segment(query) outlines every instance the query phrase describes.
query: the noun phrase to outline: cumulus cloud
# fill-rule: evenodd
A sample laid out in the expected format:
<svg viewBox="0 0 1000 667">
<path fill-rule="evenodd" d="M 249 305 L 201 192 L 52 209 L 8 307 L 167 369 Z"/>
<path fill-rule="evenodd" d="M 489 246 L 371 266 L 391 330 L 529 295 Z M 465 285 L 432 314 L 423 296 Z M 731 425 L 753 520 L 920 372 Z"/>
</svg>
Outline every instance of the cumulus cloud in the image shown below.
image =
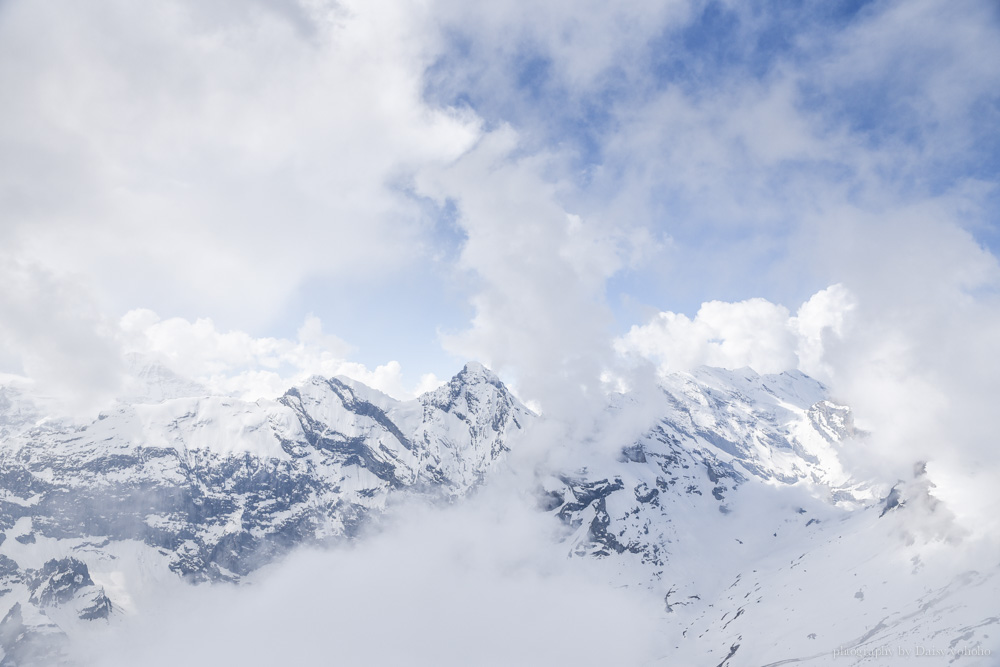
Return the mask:
<svg viewBox="0 0 1000 667">
<path fill-rule="evenodd" d="M 759 298 L 733 303 L 714 301 L 703 304 L 693 319 L 679 313 L 661 312 L 646 324 L 633 326 L 627 334 L 615 341 L 615 349 L 622 354 L 635 354 L 655 362 L 663 373 L 689 369 L 702 365 L 730 368 L 750 367 L 761 373 L 777 373 L 797 368 L 812 375 L 822 377 L 831 374 L 824 359 L 824 341 L 843 336 L 846 319 L 854 308 L 854 298 L 844 286 L 837 284 L 817 293 L 801 306 L 794 318 L 784 306 Z"/>
<path fill-rule="evenodd" d="M 162 319 L 151 310 L 132 310 L 121 319 L 120 327 L 124 354 L 138 355 L 136 363 L 160 363 L 181 376 L 199 382 L 210 391 L 238 396 L 250 400 L 275 397 L 312 375 L 349 377 L 397 398 L 405 399 L 439 386 L 442 382 L 432 374 L 424 374 L 415 386 L 404 385 L 402 366 L 396 361 L 390 361 L 371 370 L 361 363 L 347 360 L 354 349 L 338 337 L 324 332 L 320 319 L 310 315 L 299 329 L 297 339 L 264 337 L 256 338 L 240 330 L 222 331 L 207 317 L 193 322 L 180 318 Z"/>
</svg>

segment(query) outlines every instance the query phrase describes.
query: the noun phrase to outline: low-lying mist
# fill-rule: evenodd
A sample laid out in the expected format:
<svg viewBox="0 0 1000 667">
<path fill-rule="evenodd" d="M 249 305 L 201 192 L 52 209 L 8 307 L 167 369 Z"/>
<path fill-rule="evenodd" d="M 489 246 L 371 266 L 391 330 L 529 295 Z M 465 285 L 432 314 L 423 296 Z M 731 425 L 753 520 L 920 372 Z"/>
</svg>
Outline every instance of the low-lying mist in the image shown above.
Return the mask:
<svg viewBox="0 0 1000 667">
<path fill-rule="evenodd" d="M 606 573 L 596 574 L 600 564 L 587 559 L 570 559 L 557 542 L 559 523 L 534 509 L 531 498 L 487 490 L 460 507 L 409 507 L 393 513 L 381 529 L 357 542 L 329 549 L 302 549 L 258 573 L 247 586 L 200 586 L 175 591 L 156 607 L 114 620 L 105 630 L 77 639 L 74 652 L 84 663 L 102 667 L 235 664 L 244 665 L 423 665 L 642 664 L 656 657 L 662 604 L 650 593 L 611 586 Z"/>
</svg>

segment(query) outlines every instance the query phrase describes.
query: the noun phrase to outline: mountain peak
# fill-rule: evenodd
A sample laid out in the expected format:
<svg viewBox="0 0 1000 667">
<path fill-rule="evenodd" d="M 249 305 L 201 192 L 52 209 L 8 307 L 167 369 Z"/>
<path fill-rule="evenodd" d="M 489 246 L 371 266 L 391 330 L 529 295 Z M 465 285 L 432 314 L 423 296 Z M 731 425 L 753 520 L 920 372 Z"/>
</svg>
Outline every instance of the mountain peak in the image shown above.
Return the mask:
<svg viewBox="0 0 1000 667">
<path fill-rule="evenodd" d="M 479 362 L 471 361 L 446 384 L 435 390 L 423 394 L 419 399 L 424 405 L 431 405 L 445 412 L 449 412 L 459 415 L 461 419 L 493 424 L 493 431 L 501 431 L 501 424 L 509 414 L 515 415 L 514 422 L 520 427 L 516 415 L 527 415 L 531 413 L 510 392 L 498 376 Z"/>
<path fill-rule="evenodd" d="M 452 383 L 456 381 L 466 385 L 483 383 L 483 382 L 500 387 L 501 383 L 497 375 L 478 361 L 469 361 L 457 375 L 452 379 Z"/>
</svg>

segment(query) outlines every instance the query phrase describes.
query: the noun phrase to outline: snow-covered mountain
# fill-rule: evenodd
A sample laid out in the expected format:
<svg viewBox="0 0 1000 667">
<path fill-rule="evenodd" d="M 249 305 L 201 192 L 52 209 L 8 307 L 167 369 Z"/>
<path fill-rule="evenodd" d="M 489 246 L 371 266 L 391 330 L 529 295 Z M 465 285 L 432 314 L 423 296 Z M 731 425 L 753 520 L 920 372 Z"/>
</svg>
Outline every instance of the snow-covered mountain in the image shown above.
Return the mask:
<svg viewBox="0 0 1000 667">
<path fill-rule="evenodd" d="M 15 411 L 4 419 L 10 430 L 0 451 L 0 567 L 5 584 L 0 602 L 11 610 L 0 626 L 1 647 L 12 657 L 51 643 L 60 623 L 106 618 L 118 605 L 127 608 L 131 593 L 122 582 L 176 576 L 192 582 L 239 579 L 296 546 L 352 536 L 372 513 L 379 514 L 393 495 L 418 494 L 454 499 L 480 484 L 534 415 L 512 396 L 493 373 L 471 362 L 445 386 L 404 403 L 348 379 L 315 377 L 276 400 L 249 402 L 221 396 L 192 396 L 162 391 L 164 377 L 169 388 L 181 386 L 165 369 L 144 369 L 140 377 L 155 380 L 152 387 L 87 424 L 70 427 L 63 422 L 31 426 L 23 402 L 9 402 Z"/>
<path fill-rule="evenodd" d="M 243 579 L 297 547 L 355 539 L 393 505 L 413 496 L 453 504 L 507 469 L 508 453 L 525 443 L 540 422 L 488 369 L 471 362 L 444 387 L 404 402 L 347 379 L 314 377 L 275 400 L 249 402 L 208 393 L 159 366 L 139 366 L 129 396 L 87 424 L 45 419 L 27 394 L 14 386 L 0 389 L 0 613 L 0 665 L 51 664 L 69 656 L 69 638 L 95 623 L 109 623 L 138 612 L 140 600 L 168 587 Z M 947 545 L 958 539 L 920 470 L 894 487 L 854 476 L 843 455 L 845 447 L 862 447 L 865 436 L 853 426 L 850 409 L 831 400 L 823 385 L 797 372 L 772 375 L 704 368 L 667 377 L 654 396 L 613 395 L 602 418 L 609 423 L 655 414 L 607 457 L 587 457 L 585 465 L 534 470 L 538 506 L 561 530 L 566 557 L 598 559 L 610 584 L 643 588 L 663 599 L 664 664 L 747 665 L 806 663 L 871 664 L 865 651 L 891 641 L 900 646 L 944 646 L 970 664 L 989 643 L 997 616 L 985 612 L 998 587 L 997 569 L 957 569 Z"/>
<path fill-rule="evenodd" d="M 888 484 L 853 477 L 845 466 L 845 448 L 864 448 L 867 435 L 854 427 L 850 409 L 830 400 L 823 385 L 798 372 L 761 376 L 748 369 L 733 371 L 705 368 L 666 377 L 662 387 L 660 415 L 639 440 L 622 448 L 620 456 L 596 469 L 548 476 L 543 485 L 543 506 L 567 525 L 567 552 L 606 559 L 619 585 L 644 585 L 664 599 L 664 658 L 649 664 L 767 667 L 794 663 L 847 665 L 906 664 L 914 657 L 928 658 L 927 664 L 993 664 L 1000 621 L 992 602 L 1000 593 L 1000 568 L 994 555 L 971 557 L 946 508 L 934 499 L 922 465 L 916 465 L 913 478 Z M 619 397 L 612 410 L 622 410 L 630 399 Z"/>
</svg>

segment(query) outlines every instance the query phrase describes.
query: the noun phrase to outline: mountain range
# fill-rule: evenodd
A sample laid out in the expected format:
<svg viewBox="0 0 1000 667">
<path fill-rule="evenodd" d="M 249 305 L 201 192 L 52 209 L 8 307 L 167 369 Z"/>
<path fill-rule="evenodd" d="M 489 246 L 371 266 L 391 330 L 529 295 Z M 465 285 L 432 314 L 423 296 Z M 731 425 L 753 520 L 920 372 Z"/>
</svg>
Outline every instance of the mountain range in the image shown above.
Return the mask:
<svg viewBox="0 0 1000 667">
<path fill-rule="evenodd" d="M 833 399 L 824 385 L 796 371 L 772 375 L 704 367 L 663 377 L 654 392 L 611 394 L 594 422 L 603 426 L 601 437 L 563 443 L 556 459 L 526 455 L 545 447 L 545 415 L 534 414 L 488 368 L 470 362 L 446 384 L 413 400 L 399 401 L 351 379 L 313 377 L 273 400 L 248 401 L 214 394 L 154 363 L 136 367 L 133 391 L 91 420 L 53 419 L 28 391 L 10 383 L 0 388 L 0 665 L 73 664 L 73 638 L 96 624 L 115 624 L 143 611 L 139 602 L 162 588 L 239 585 L 301 546 L 332 548 L 366 538 L 394 508 L 411 502 L 456 505 L 501 478 L 514 476 L 557 530 L 565 558 L 597 561 L 608 584 L 639 589 L 662 601 L 663 652 L 647 664 L 732 667 L 790 664 L 902 664 L 922 651 L 940 664 L 988 664 L 1000 621 L 993 602 L 999 591 L 997 558 L 968 559 L 967 540 L 939 501 L 920 461 L 909 479 L 876 480 L 855 465 L 872 436 L 855 427 L 850 409 Z"/>
</svg>

